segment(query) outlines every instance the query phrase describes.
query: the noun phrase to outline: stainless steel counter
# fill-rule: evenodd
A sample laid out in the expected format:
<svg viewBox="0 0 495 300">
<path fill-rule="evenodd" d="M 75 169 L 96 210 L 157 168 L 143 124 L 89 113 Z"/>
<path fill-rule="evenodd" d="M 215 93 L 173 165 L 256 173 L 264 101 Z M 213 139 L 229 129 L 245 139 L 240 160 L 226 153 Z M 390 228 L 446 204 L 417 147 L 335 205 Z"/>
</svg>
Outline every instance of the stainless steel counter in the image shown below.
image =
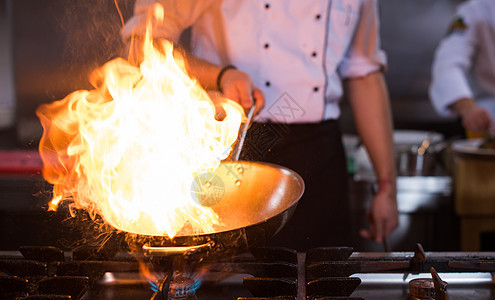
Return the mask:
<svg viewBox="0 0 495 300">
<path fill-rule="evenodd" d="M 390 243 L 393 251 L 404 251 L 411 248 L 415 243 L 420 243 L 430 251 L 454 251 L 459 249 L 459 238 L 458 219 L 454 211 L 453 186 L 452 178 L 448 176 L 398 176 L 397 185 L 398 190 L 397 197 L 399 213 L 399 226 L 390 237 Z M 364 239 L 358 236 L 359 229 L 368 226 L 364 214 L 372 200 L 373 194 L 376 189 L 376 183 L 368 178 L 355 176 L 349 180 L 352 215 L 355 235 L 356 247 L 360 251 L 384 251 L 384 246 Z"/>
</svg>

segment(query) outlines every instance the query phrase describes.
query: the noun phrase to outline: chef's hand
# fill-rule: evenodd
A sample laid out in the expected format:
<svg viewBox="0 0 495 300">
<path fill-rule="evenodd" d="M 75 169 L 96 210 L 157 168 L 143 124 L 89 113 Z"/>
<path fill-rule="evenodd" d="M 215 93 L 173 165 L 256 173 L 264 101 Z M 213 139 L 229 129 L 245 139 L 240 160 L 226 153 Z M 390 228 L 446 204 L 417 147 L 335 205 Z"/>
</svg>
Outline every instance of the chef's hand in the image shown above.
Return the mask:
<svg viewBox="0 0 495 300">
<path fill-rule="evenodd" d="M 487 110 L 477 107 L 476 108 L 462 115 L 462 123 L 465 129 L 472 132 L 477 133 L 482 133 L 486 132 L 489 128 L 492 121 L 490 115 Z"/>
<path fill-rule="evenodd" d="M 489 112 L 485 109 L 478 106 L 475 101 L 471 98 L 463 98 L 457 101 L 450 107 L 461 116 L 462 120 L 463 127 L 469 132 L 478 133 L 482 133 L 486 132 L 489 128 L 491 124 L 492 120 Z"/>
<path fill-rule="evenodd" d="M 388 183 L 381 183 L 378 191 L 374 197 L 372 204 L 369 211 L 366 214 L 369 224 L 369 230 L 363 229 L 360 233 L 362 237 L 373 240 L 378 243 L 382 243 L 392 232 L 398 225 L 398 211 L 396 197 L 396 189 L 394 184 Z"/>
<path fill-rule="evenodd" d="M 249 75 L 239 70 L 235 69 L 228 69 L 222 76 L 220 82 L 220 86 L 223 93 L 226 97 L 235 101 L 239 103 L 246 111 L 254 105 L 256 105 L 255 114 L 256 114 L 263 108 L 264 104 L 264 94 L 259 88 L 255 87 Z"/>
</svg>

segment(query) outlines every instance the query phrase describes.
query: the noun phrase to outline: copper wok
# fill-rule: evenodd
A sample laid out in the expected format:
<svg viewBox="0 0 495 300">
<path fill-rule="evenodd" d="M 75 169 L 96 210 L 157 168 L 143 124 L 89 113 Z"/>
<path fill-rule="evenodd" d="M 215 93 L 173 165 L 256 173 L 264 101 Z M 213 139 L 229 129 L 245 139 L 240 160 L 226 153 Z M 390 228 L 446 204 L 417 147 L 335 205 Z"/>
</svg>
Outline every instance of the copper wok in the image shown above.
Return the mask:
<svg viewBox="0 0 495 300">
<path fill-rule="evenodd" d="M 165 236 L 154 236 L 143 234 L 127 234 L 132 242 L 128 244 L 133 251 L 141 251 L 150 256 L 163 256 L 206 253 L 208 257 L 246 252 L 251 247 L 262 246 L 276 234 L 287 222 L 295 210 L 297 203 L 304 191 L 304 183 L 301 177 L 291 170 L 277 165 L 257 162 L 232 161 L 222 163 L 212 175 L 210 173 L 209 188 L 215 187 L 217 192 L 215 197 L 207 197 L 202 204 L 209 206 L 218 214 L 221 224 L 214 231 L 202 234 L 179 235 L 171 239 Z"/>
</svg>

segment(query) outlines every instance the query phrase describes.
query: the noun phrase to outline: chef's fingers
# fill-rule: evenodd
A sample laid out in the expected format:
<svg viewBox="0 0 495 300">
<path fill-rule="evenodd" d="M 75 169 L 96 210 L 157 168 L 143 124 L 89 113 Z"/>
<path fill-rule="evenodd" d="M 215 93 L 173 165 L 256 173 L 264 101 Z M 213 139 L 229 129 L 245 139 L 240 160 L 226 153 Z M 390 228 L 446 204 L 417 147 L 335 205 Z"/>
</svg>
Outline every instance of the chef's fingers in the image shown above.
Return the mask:
<svg viewBox="0 0 495 300">
<path fill-rule="evenodd" d="M 234 85 L 228 85 L 223 88 L 223 95 L 227 98 L 240 104 L 240 99 L 239 92 L 236 86 Z"/>
<path fill-rule="evenodd" d="M 483 116 L 480 120 L 480 124 L 478 124 L 479 128 L 480 131 L 484 133 L 485 132 L 489 129 L 491 125 L 491 121 L 492 121 L 488 113 L 487 113 L 483 115 Z"/>
<path fill-rule="evenodd" d="M 369 229 L 363 229 L 360 231 L 360 235 L 365 238 L 372 240 L 375 240 L 376 238 L 376 223 L 375 225 L 373 214 L 369 211 L 366 212 L 366 217 L 368 221 Z"/>
<path fill-rule="evenodd" d="M 361 229 L 360 232 L 360 236 L 367 239 L 372 240 L 378 243 L 381 243 L 383 239 L 383 237 L 377 235 L 375 231 L 370 229 L 370 230 L 365 229 Z"/>
<path fill-rule="evenodd" d="M 369 230 L 367 229 L 361 229 L 360 232 L 360 234 L 363 238 L 370 239 L 371 235 Z M 369 217 L 370 212 L 368 211 L 367 210 L 365 214 L 367 221 L 368 219 L 368 223 L 370 227 L 371 226 L 371 222 L 369 221 L 370 215 Z"/>
<path fill-rule="evenodd" d="M 253 91 L 251 86 L 246 86 L 247 83 L 242 82 L 244 83 L 239 83 L 238 90 L 239 98 L 239 102 L 241 105 L 246 111 L 250 109 L 254 104 L 253 95 Z"/>
<path fill-rule="evenodd" d="M 369 230 L 363 229 L 361 229 L 360 232 L 360 236 L 367 239 L 372 239 Z"/>
<path fill-rule="evenodd" d="M 265 97 L 264 99 L 264 94 L 259 88 L 255 87 L 254 86 L 253 91 L 254 105 L 256 105 L 255 114 L 255 115 L 259 113 L 259 111 L 264 107 Z"/>
<path fill-rule="evenodd" d="M 469 123 L 468 124 L 468 129 L 469 129 L 474 132 L 478 132 L 481 133 L 487 130 L 489 126 L 490 123 L 489 120 L 482 115 L 480 115 L 476 118 L 471 119 Z"/>
<path fill-rule="evenodd" d="M 377 243 L 381 243 L 383 242 L 384 232 L 384 220 L 374 220 L 374 229 L 373 238 Z"/>
<path fill-rule="evenodd" d="M 481 108 L 477 108 L 463 118 L 463 126 L 468 130 L 477 133 L 482 133 L 488 130 L 492 121 L 490 115 L 485 109 Z"/>
<path fill-rule="evenodd" d="M 397 222 L 394 222 L 386 219 L 382 227 L 383 228 L 382 239 L 386 249 L 386 251 L 390 251 L 390 249 L 389 238 L 392 232 L 397 228 L 398 224 Z"/>
<path fill-rule="evenodd" d="M 230 99 L 239 103 L 246 111 L 250 109 L 254 103 L 253 97 L 255 92 L 252 81 L 249 75 L 244 72 L 236 69 L 231 69 L 223 74 L 221 84 L 221 88 L 225 96 Z"/>
<path fill-rule="evenodd" d="M 386 240 L 397 226 L 397 222 L 389 220 L 385 218 L 385 219 L 376 220 L 371 211 L 367 211 L 366 214 L 369 226 L 369 230 L 365 229 L 360 230 L 360 235 L 365 238 L 372 240 L 378 243 L 381 243 Z"/>
<path fill-rule="evenodd" d="M 254 103 L 254 101 L 252 95 L 252 91 L 250 87 L 245 85 L 242 83 L 237 83 L 237 84 L 224 88 L 224 95 L 225 97 L 238 103 L 243 107 L 245 111 L 248 111 Z"/>
<path fill-rule="evenodd" d="M 390 236 L 395 229 L 399 226 L 399 220 L 398 211 L 396 211 L 396 213 L 385 215 L 381 221 L 381 224 L 377 225 L 378 226 L 382 229 L 381 231 L 380 238 L 381 236 L 381 241 L 387 241 L 389 236 Z"/>
<path fill-rule="evenodd" d="M 383 228 L 382 237 L 384 239 L 386 239 L 393 231 L 397 226 L 392 224 L 386 220 L 385 221 L 382 227 Z"/>
</svg>

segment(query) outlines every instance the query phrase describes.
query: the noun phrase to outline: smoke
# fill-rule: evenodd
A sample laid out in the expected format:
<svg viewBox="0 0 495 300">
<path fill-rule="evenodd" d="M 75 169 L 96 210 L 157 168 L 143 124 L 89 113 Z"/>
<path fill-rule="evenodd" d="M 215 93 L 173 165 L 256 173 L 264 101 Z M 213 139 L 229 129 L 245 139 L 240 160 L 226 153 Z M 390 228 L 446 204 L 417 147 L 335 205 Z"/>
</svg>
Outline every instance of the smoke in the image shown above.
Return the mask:
<svg viewBox="0 0 495 300">
<path fill-rule="evenodd" d="M 120 36 L 120 31 L 123 27 L 120 12 L 124 21 L 131 16 L 133 11 L 134 1 L 124 0 L 97 0 L 75 1 L 57 0 L 53 7 L 57 12 L 55 15 L 59 16 L 59 35 L 64 38 L 64 61 L 69 62 L 69 67 L 76 70 L 81 68 L 81 67 L 90 71 L 102 65 L 106 62 L 117 57 L 126 57 L 125 46 Z M 86 80 L 88 74 L 84 74 Z"/>
</svg>

